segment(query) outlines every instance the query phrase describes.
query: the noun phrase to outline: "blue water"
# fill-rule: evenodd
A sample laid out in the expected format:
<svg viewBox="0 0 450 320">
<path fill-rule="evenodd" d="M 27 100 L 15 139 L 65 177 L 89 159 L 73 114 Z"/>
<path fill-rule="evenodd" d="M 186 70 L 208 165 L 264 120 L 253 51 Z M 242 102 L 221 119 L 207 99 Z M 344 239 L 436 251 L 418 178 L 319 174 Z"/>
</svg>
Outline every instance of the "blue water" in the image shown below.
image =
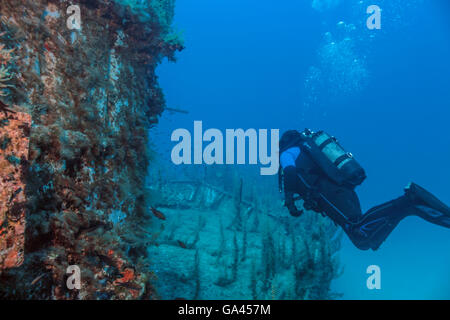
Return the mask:
<svg viewBox="0 0 450 320">
<path fill-rule="evenodd" d="M 369 178 L 357 189 L 364 210 L 401 195 L 403 187 L 410 181 L 415 181 L 430 190 L 446 203 L 450 203 L 450 138 L 448 126 L 450 115 L 450 24 L 448 17 L 450 5 L 447 1 L 408 1 L 404 0 L 342 1 L 337 6 L 320 11 L 313 8 L 310 1 L 287 0 L 282 2 L 262 0 L 177 1 L 175 24 L 184 34 L 186 49 L 178 55 L 177 63 L 164 63 L 158 70 L 161 86 L 164 90 L 169 107 L 187 109 L 191 114 L 165 116 L 160 120 L 161 148 L 170 148 L 170 133 L 177 128 L 192 128 L 193 120 L 202 120 L 205 127 L 226 128 L 278 128 L 282 131 L 294 128 L 324 129 L 339 137 L 346 149 L 351 150 L 366 170 Z M 378 251 L 359 251 L 345 238 L 340 255 L 346 272 L 333 283 L 333 290 L 344 293 L 344 299 L 450 299 L 450 230 L 435 226 L 412 216 L 402 222 Z M 365 9 L 369 4 L 378 4 L 382 10 L 382 30 L 367 30 L 365 23 L 367 16 Z M 366 267 L 373 264 L 380 266 L 382 277 L 381 290 L 368 290 L 366 286 Z M 320 79 L 312 78 L 311 70 L 321 70 Z M 312 85 L 304 85 L 309 78 Z M 332 33 L 332 41 L 326 34 Z M 339 49 L 330 49 L 337 44 Z"/>
</svg>

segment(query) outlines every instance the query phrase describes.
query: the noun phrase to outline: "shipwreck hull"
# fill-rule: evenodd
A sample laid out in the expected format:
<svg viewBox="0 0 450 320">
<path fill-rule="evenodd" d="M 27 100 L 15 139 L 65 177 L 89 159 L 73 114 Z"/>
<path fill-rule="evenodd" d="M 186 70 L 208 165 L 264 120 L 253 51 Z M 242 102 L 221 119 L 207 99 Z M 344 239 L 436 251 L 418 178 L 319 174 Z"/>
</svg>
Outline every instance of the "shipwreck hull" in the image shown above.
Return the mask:
<svg viewBox="0 0 450 320">
<path fill-rule="evenodd" d="M 0 174 L 3 179 L 15 168 L 13 164 L 5 162 L 9 152 L 20 159 L 14 182 L 3 185 L 1 213 L 2 223 L 17 231 L 0 232 L 0 297 L 30 299 L 107 299 L 156 298 L 152 284 L 152 275 L 146 264 L 146 242 L 136 234 L 136 225 L 143 229 L 151 222 L 144 185 L 149 160 L 148 143 L 148 128 L 155 124 L 164 107 L 164 98 L 155 75 L 155 67 L 165 57 L 173 59 L 174 52 L 183 46 L 173 37 L 169 37 L 173 1 L 150 1 L 144 17 L 121 1 L 79 0 L 81 30 L 69 28 L 67 8 L 72 4 L 66 1 L 29 0 L 25 1 L 2 0 L 0 7 L 0 47 L 3 51 L 4 78 L 0 99 L 11 110 L 19 113 L 0 112 L 0 117 L 13 119 L 28 124 L 28 129 L 14 127 L 13 123 L 1 130 L 20 138 L 8 140 L 8 149 L 0 150 L 1 162 Z M 66 269 L 74 264 L 81 269 L 81 289 L 69 289 L 66 283 L 69 276 Z M 8 220 L 6 212 L 15 204 L 20 202 L 22 210 L 16 222 Z M 7 204 L 5 199 L 16 193 L 17 198 L 14 203 Z"/>
</svg>

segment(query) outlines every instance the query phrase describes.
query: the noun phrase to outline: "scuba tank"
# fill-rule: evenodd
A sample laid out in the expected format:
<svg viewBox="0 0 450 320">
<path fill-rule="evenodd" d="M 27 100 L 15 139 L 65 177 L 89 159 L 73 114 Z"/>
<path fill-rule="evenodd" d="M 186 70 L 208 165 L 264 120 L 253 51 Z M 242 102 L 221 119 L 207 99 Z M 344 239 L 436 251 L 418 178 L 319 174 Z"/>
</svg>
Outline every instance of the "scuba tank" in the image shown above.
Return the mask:
<svg viewBox="0 0 450 320">
<path fill-rule="evenodd" d="M 345 151 L 336 138 L 323 131 L 314 132 L 306 128 L 301 134 L 302 137 L 300 146 L 301 150 L 309 155 L 312 159 L 324 172 L 331 180 L 340 185 L 346 185 L 351 187 L 355 187 L 359 185 L 365 180 L 366 176 L 364 169 L 361 166 L 353 157 L 351 153 Z"/>
</svg>

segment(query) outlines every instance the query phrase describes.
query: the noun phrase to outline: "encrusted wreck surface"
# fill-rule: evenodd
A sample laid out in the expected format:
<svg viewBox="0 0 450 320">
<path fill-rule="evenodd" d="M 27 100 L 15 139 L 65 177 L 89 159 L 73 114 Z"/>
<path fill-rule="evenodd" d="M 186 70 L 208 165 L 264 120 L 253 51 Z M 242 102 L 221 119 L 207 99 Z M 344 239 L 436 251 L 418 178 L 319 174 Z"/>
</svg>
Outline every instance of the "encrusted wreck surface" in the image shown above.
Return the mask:
<svg viewBox="0 0 450 320">
<path fill-rule="evenodd" d="M 152 0 L 144 7 L 137 6 L 136 1 L 80 0 L 81 30 L 71 30 L 68 26 L 67 8 L 72 4 L 68 1 L 24 0 L 2 0 L 0 4 L 0 97 L 2 104 L 12 110 L 20 109 L 30 116 L 32 120 L 28 161 L 22 160 L 23 166 L 28 168 L 25 177 L 16 177 L 18 184 L 22 183 L 25 190 L 18 199 L 27 199 L 27 212 L 24 251 L 11 263 L 17 265 L 24 259 L 21 266 L 2 270 L 0 276 L 0 298 L 43 299 L 117 299 L 156 298 L 148 266 L 146 247 L 151 240 L 144 230 L 151 221 L 144 186 L 145 173 L 149 164 L 147 129 L 155 123 L 164 106 L 164 99 L 155 74 L 155 68 L 164 56 L 173 59 L 174 52 L 183 47 L 170 30 L 173 6 L 173 0 Z M 81 271 L 81 290 L 71 290 L 66 285 L 67 269 L 71 265 L 77 265 Z M 14 142 L 20 158 L 26 149 L 22 140 Z M 0 169 L 2 178 L 10 171 L 10 166 Z M 6 187 L 8 196 L 19 185 Z M 27 115 L 21 120 L 27 123 Z M 18 238 L 23 239 L 18 229 Z"/>
<path fill-rule="evenodd" d="M 31 122 L 31 117 L 24 113 L 6 114 L 0 116 L 0 170 L 1 174 L 0 179 L 0 270 L 8 268 L 18 267 L 23 263 L 24 257 L 25 208 L 26 207 L 25 190 L 25 182 L 26 166 L 24 166 L 28 157 L 29 141 L 29 137 Z"/>
</svg>

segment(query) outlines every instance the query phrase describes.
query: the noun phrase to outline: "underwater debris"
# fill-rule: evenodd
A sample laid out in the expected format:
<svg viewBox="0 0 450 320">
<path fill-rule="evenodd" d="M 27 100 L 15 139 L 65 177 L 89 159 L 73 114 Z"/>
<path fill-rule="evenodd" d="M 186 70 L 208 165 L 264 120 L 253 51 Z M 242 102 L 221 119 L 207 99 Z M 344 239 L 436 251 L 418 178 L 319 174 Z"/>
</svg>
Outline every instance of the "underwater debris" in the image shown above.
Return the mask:
<svg viewBox="0 0 450 320">
<path fill-rule="evenodd" d="M 173 108 L 166 107 L 165 110 L 170 111 L 168 112 L 176 113 L 189 114 L 189 111 L 181 109 Z"/>
<path fill-rule="evenodd" d="M 151 207 L 151 212 L 152 210 L 153 215 L 159 219 L 164 220 L 166 220 L 166 218 L 162 212 L 158 210 L 153 207 Z"/>
<path fill-rule="evenodd" d="M 178 177 L 178 179 L 188 178 L 192 180 L 176 180 L 172 183 L 168 172 L 168 182 L 161 183 L 160 190 L 162 197 L 158 206 L 167 208 L 165 215 L 170 222 L 167 229 L 161 233 L 159 247 L 153 246 L 148 249 L 152 257 L 152 265 L 157 266 L 158 290 L 162 298 L 167 299 L 186 296 L 204 299 L 332 299 L 337 297 L 330 289 L 330 282 L 340 275 L 338 256 L 340 237 L 332 237 L 337 229 L 332 222 L 318 214 L 307 210 L 301 220 L 291 217 L 282 205 L 277 192 L 277 181 L 273 180 L 262 181 L 256 169 L 252 172 L 248 168 L 231 172 L 225 167 L 218 166 L 204 171 L 198 169 L 193 171 L 192 177 Z M 179 239 L 190 239 L 187 247 L 191 249 L 191 239 L 197 239 L 194 250 L 185 251 L 179 246 L 173 244 Z M 237 204 L 241 204 L 240 217 L 236 218 Z M 187 206 L 183 207 L 177 206 L 177 202 Z M 246 208 L 253 208 L 250 215 Z M 234 225 L 240 222 L 240 230 Z"/>
<path fill-rule="evenodd" d="M 182 248 L 185 249 L 187 249 L 187 245 L 183 242 L 181 240 L 177 240 L 178 245 Z"/>
</svg>

